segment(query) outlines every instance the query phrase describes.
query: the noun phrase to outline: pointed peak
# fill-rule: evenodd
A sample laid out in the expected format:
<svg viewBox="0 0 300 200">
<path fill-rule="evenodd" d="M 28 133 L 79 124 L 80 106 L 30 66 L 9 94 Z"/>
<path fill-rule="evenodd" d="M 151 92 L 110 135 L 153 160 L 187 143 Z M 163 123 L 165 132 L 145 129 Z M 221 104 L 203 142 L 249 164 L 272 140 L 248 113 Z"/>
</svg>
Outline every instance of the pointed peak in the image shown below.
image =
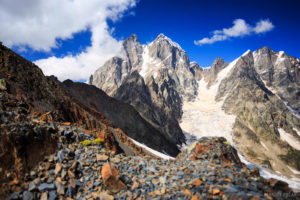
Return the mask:
<svg viewBox="0 0 300 200">
<path fill-rule="evenodd" d="M 169 38 L 162 33 L 160 33 L 156 38 L 154 41 L 154 42 L 158 42 L 167 41 L 170 45 L 179 49 L 183 49 L 175 42 L 174 42 Z"/>
<path fill-rule="evenodd" d="M 224 63 L 225 62 L 223 58 L 217 57 L 214 61 L 213 63 Z"/>
<path fill-rule="evenodd" d="M 139 43 L 139 42 L 138 38 L 136 34 L 133 34 L 129 36 L 123 43 L 124 44 L 130 42 L 134 42 Z"/>
<path fill-rule="evenodd" d="M 162 33 L 160 33 L 156 38 L 155 40 L 163 38 L 168 38 Z"/>
<path fill-rule="evenodd" d="M 271 53 L 272 49 L 271 51 L 270 47 L 267 46 L 260 48 L 254 52 L 259 52 L 263 54 L 267 54 Z"/>
<path fill-rule="evenodd" d="M 219 57 L 217 57 L 214 61 L 212 65 L 213 68 L 217 66 L 220 67 L 218 66 L 223 66 L 228 64 L 224 61 L 225 60 Z"/>
<path fill-rule="evenodd" d="M 129 36 L 128 39 L 138 40 L 138 38 L 136 34 L 133 34 Z"/>
</svg>

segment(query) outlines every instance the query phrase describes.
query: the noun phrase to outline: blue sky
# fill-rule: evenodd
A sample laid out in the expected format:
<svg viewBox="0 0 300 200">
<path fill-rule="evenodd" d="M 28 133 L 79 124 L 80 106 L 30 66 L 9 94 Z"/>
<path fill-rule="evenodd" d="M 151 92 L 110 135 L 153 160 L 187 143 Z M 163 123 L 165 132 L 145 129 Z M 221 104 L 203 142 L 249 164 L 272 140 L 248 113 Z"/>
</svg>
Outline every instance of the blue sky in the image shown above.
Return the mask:
<svg viewBox="0 0 300 200">
<path fill-rule="evenodd" d="M 202 66 L 207 66 L 211 64 L 216 57 L 221 57 L 228 61 L 232 60 L 247 50 L 255 50 L 264 46 L 268 46 L 275 50 L 283 50 L 293 56 L 300 57 L 300 53 L 299 49 L 300 43 L 299 35 L 300 28 L 299 5 L 299 1 L 253 0 L 234 0 L 226 1 L 222 0 L 218 1 L 181 0 L 173 0 L 169 1 L 165 0 L 158 1 L 148 0 L 142 0 L 134 10 L 135 16 L 125 18 L 119 23 L 115 25 L 115 29 L 114 36 L 121 39 L 127 37 L 132 33 L 136 33 L 141 42 L 144 43 L 151 41 L 161 32 L 180 44 L 183 49 L 187 52 L 191 60 L 195 60 Z M 241 37 L 200 46 L 194 45 L 194 41 L 205 37 L 211 36 L 212 31 L 224 28 L 231 27 L 234 19 L 243 19 L 251 25 L 255 25 L 256 22 L 262 19 L 269 19 L 275 27 L 272 31 L 257 35 L 253 35 Z"/>
<path fill-rule="evenodd" d="M 295 0 L 212 0 L 142 0 L 138 2 L 134 0 L 115 0 L 114 4 L 107 0 L 92 0 L 88 2 L 81 0 L 76 0 L 77 4 L 72 4 L 68 1 L 59 1 L 64 3 L 50 5 L 43 0 L 36 15 L 31 14 L 37 0 L 27 0 L 33 2 L 31 6 L 23 5 L 16 11 L 11 2 L 18 2 L 18 0 L 11 0 L 10 3 L 0 0 L 0 15 L 12 20 L 9 24 L 17 24 L 21 31 L 16 33 L 11 27 L 7 26 L 7 34 L 0 33 L 0 41 L 9 46 L 26 58 L 37 63 L 47 75 L 54 74 L 61 80 L 68 78 L 75 80 L 85 79 L 99 67 L 110 57 L 116 54 L 122 41 L 132 34 L 136 34 L 143 44 L 153 41 L 159 33 L 163 33 L 181 46 L 188 54 L 191 61 L 196 61 L 202 66 L 210 66 L 216 57 L 223 57 L 228 63 L 249 49 L 253 51 L 264 46 L 268 46 L 275 51 L 284 50 L 287 54 L 300 58 L 300 53 L 299 49 L 300 43 L 299 37 L 300 33 L 299 1 Z M 211 44 L 195 45 L 195 41 L 213 37 L 214 31 L 219 30 L 225 32 L 233 27 L 235 19 L 240 19 L 246 24 L 248 31 L 235 37 L 230 37 L 224 33 L 226 37 L 223 41 L 217 41 Z M 255 32 L 257 23 L 265 19 L 273 26 L 261 32 Z M 54 7 L 65 3 L 67 6 L 62 5 L 54 14 L 50 13 Z M 74 15 L 68 11 L 73 6 Z M 0 25 L 7 25 L 0 19 Z M 32 21 L 37 21 L 32 27 Z M 27 30 L 29 24 L 32 28 Z M 15 13 L 20 13 L 17 18 Z"/>
</svg>

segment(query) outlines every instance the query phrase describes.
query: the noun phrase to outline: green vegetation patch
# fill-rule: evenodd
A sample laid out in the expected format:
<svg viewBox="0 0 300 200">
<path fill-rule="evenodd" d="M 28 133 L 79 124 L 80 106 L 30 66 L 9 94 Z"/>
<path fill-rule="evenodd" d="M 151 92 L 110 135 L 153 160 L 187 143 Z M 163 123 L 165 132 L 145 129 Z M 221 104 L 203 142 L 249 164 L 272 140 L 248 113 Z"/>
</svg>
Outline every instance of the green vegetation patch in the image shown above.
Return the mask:
<svg viewBox="0 0 300 200">
<path fill-rule="evenodd" d="M 248 155 L 249 155 L 254 158 L 258 157 L 257 156 L 257 154 L 251 149 L 247 147 L 247 149 Z"/>
<path fill-rule="evenodd" d="M 91 145 L 91 141 L 89 140 L 83 140 L 85 141 L 81 141 L 80 144 L 84 146 L 88 146 Z"/>
<path fill-rule="evenodd" d="M 104 143 L 104 139 L 102 138 L 98 138 L 93 140 L 93 144 L 99 145 Z"/>
<path fill-rule="evenodd" d="M 285 155 L 279 155 L 279 158 L 287 164 L 292 167 L 299 171 L 300 169 L 300 151 L 292 149 L 293 150 L 287 151 L 289 152 Z"/>
</svg>

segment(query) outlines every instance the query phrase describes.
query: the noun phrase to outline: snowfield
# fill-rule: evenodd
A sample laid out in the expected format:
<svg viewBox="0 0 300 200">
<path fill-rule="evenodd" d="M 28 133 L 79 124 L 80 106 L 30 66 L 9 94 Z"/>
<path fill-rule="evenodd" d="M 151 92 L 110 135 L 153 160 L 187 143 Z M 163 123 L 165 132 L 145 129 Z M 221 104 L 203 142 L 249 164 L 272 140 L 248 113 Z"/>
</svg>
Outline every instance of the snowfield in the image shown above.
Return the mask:
<svg viewBox="0 0 300 200">
<path fill-rule="evenodd" d="M 237 58 L 224 69 L 219 73 L 215 84 L 208 89 L 207 88 L 207 83 L 203 79 L 198 82 L 198 95 L 194 101 L 192 102 L 185 101 L 183 104 L 183 113 L 182 120 L 180 124 L 183 131 L 199 138 L 206 136 L 225 137 L 233 145 L 232 132 L 232 126 L 235 120 L 235 116 L 226 114 L 222 108 L 223 101 L 216 102 L 215 98 L 217 94 L 218 88 L 221 82 L 230 72 L 233 69 L 239 58 Z M 249 52 L 248 50 L 244 55 Z"/>
</svg>

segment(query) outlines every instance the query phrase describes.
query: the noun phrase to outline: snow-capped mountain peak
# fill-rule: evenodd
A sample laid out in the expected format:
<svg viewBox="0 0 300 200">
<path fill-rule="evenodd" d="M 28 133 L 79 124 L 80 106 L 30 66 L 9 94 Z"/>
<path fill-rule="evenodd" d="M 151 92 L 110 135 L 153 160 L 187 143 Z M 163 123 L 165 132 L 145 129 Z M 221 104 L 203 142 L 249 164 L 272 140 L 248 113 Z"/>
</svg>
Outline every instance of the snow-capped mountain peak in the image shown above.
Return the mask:
<svg viewBox="0 0 300 200">
<path fill-rule="evenodd" d="M 167 42 L 168 44 L 181 50 L 183 50 L 178 43 L 174 42 L 169 38 L 162 33 L 160 33 L 156 38 L 153 43 Z"/>
</svg>

